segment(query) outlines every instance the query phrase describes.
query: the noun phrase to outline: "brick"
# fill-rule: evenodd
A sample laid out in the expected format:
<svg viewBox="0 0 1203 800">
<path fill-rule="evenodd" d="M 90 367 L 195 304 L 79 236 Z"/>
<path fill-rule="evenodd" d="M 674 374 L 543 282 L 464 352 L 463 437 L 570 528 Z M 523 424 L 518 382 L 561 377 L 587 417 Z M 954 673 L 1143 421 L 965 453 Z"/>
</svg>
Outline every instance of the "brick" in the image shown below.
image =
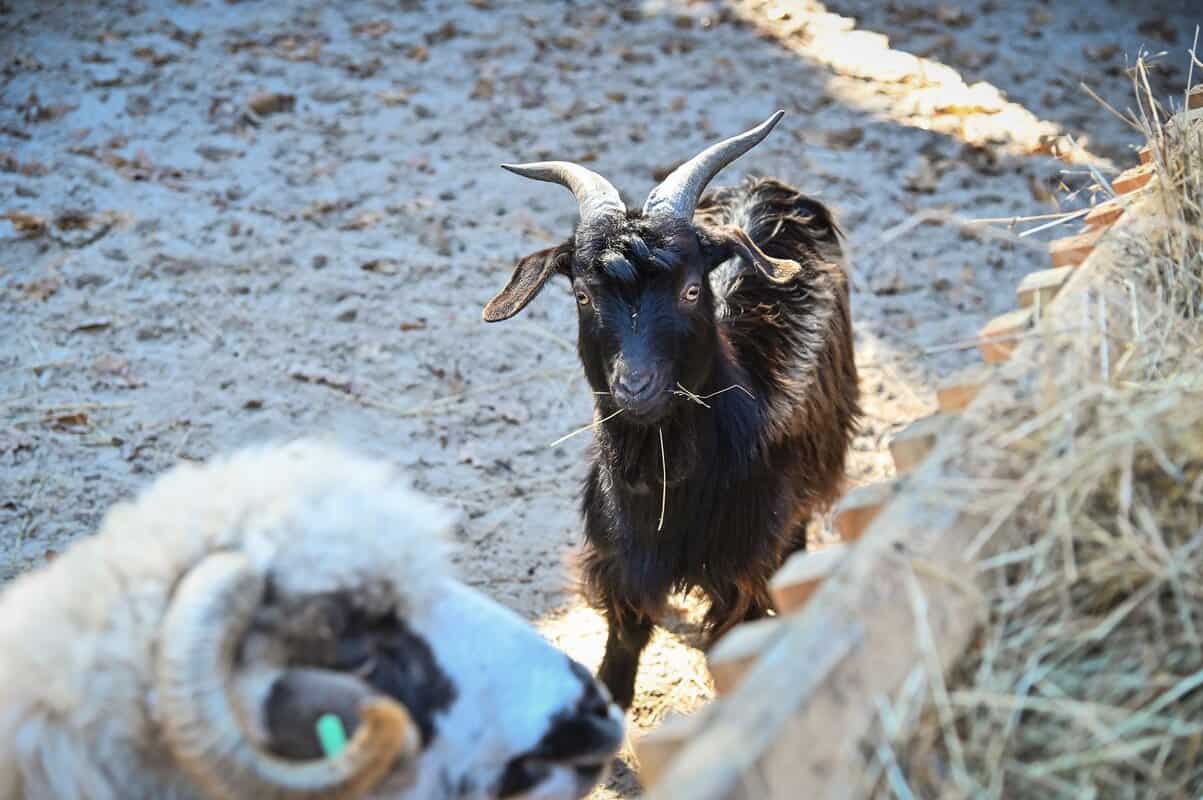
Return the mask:
<svg viewBox="0 0 1203 800">
<path fill-rule="evenodd" d="M 1086 225 L 1093 228 L 1109 226 L 1115 222 L 1123 215 L 1125 208 L 1117 199 L 1111 199 L 1097 205 L 1091 209 L 1084 219 Z"/>
<path fill-rule="evenodd" d="M 1031 307 L 1007 313 L 994 318 L 983 327 L 979 334 L 979 349 L 985 362 L 991 364 L 1005 362 L 1017 346 L 1023 333 L 1030 327 L 1034 319 L 1033 309 Z"/>
<path fill-rule="evenodd" d="M 1112 181 L 1112 187 L 1117 195 L 1124 195 L 1142 187 L 1151 180 L 1155 172 L 1154 164 L 1145 164 L 1125 171 Z"/>
<path fill-rule="evenodd" d="M 858 540 L 884 506 L 895 494 L 898 488 L 898 481 L 888 480 L 856 487 L 845 495 L 838 505 L 834 517 L 833 525 L 843 541 L 852 542 Z"/>
<path fill-rule="evenodd" d="M 774 604 L 779 615 L 788 614 L 803 607 L 825 578 L 835 569 L 846 554 L 848 545 L 836 542 L 819 550 L 797 552 L 790 557 L 770 581 L 770 591 Z"/>
<path fill-rule="evenodd" d="M 1019 305 L 1024 308 L 1037 305 L 1043 308 L 1048 305 L 1068 280 L 1075 269 L 1074 267 L 1061 267 L 1033 272 L 1023 278 L 1016 290 Z"/>
<path fill-rule="evenodd" d="M 1055 240 L 1049 244 L 1050 259 L 1052 267 L 1075 266 L 1082 263 L 1091 252 L 1105 231 L 1101 228 L 1094 228 L 1083 233 Z"/>
</svg>

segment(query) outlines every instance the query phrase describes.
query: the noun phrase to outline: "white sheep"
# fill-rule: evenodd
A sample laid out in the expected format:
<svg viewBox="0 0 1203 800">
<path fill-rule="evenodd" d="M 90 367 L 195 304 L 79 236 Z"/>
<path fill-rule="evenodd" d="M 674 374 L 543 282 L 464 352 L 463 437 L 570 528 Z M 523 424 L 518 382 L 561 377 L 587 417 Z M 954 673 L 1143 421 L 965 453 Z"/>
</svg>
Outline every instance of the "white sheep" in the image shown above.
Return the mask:
<svg viewBox="0 0 1203 800">
<path fill-rule="evenodd" d="M 454 517 L 408 487 L 390 467 L 318 441 L 248 449 L 204 466 L 182 465 L 168 472 L 136 499 L 111 508 L 97 535 L 77 541 L 49 565 L 15 579 L 0 595 L 0 800 L 54 798 L 190 800 L 204 798 L 577 798 L 586 793 L 601 775 L 622 739 L 622 715 L 584 669 L 548 644 L 526 622 L 455 580 L 450 571 L 445 533 Z M 335 714 L 350 737 L 344 750 L 327 756 L 314 729 L 319 717 Z"/>
</svg>

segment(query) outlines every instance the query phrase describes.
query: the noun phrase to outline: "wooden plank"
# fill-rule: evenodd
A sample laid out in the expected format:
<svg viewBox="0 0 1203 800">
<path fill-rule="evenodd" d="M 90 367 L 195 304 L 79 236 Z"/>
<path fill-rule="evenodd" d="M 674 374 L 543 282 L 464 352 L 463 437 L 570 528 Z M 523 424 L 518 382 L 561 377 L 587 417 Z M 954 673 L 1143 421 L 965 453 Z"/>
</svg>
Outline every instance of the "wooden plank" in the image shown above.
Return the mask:
<svg viewBox="0 0 1203 800">
<path fill-rule="evenodd" d="M 906 473 L 919 464 L 928 455 L 940 432 L 947 424 L 947 415 L 937 413 L 914 421 L 897 433 L 890 443 L 890 450 L 897 473 Z"/>
<path fill-rule="evenodd" d="M 834 517 L 833 526 L 844 542 L 854 542 L 861 536 L 888 501 L 895 495 L 901 484 L 895 480 L 885 480 L 857 487 L 846 494 L 837 507 Z"/>
<path fill-rule="evenodd" d="M 781 620 L 775 616 L 741 624 L 732 629 L 716 642 L 706 654 L 707 664 L 719 695 L 729 694 L 739 684 L 744 674 L 783 631 Z"/>
<path fill-rule="evenodd" d="M 816 694 L 822 684 L 863 639 L 860 624 L 854 624 L 830 630 L 821 625 L 800 629 L 797 635 L 777 640 L 756 664 L 732 699 L 721 699 L 722 708 L 672 762 L 644 785 L 652 788 L 644 797 L 680 800 L 767 800 L 771 797 L 797 797 L 797 784 L 790 794 L 772 794 L 755 762 L 781 735 L 802 698 Z M 734 702 L 735 696 L 753 695 L 757 701 L 743 705 Z M 748 791 L 749 775 L 761 784 L 755 794 Z M 809 747 L 796 753 L 796 759 L 803 759 Z M 753 693 L 750 682 L 754 680 L 759 681 Z M 871 709 L 873 704 L 860 701 L 861 705 Z M 769 697 L 775 698 L 770 703 L 760 702 Z M 828 796 L 816 793 L 814 797 Z"/>
<path fill-rule="evenodd" d="M 1192 88 L 1187 97 L 1187 109 L 1194 109 L 1203 108 L 1203 83 Z"/>
<path fill-rule="evenodd" d="M 1021 307 L 1027 307 L 1036 305 L 1042 308 L 1047 307 L 1052 300 L 1068 280 L 1075 267 L 1061 267 L 1033 272 L 1023 278 L 1016 290 L 1018 301 Z"/>
<path fill-rule="evenodd" d="M 848 544 L 836 543 L 814 551 L 803 551 L 793 554 L 770 580 L 770 592 L 777 612 L 781 615 L 788 614 L 804 606 L 826 577 L 836 568 L 846 555 Z"/>
<path fill-rule="evenodd" d="M 1153 151 L 1151 145 L 1145 145 L 1138 150 L 1139 164 L 1148 164 L 1153 162 Z"/>
<path fill-rule="evenodd" d="M 635 740 L 634 747 L 641 782 L 648 788 L 657 783 L 670 763 L 685 746 L 704 729 L 707 722 L 719 709 L 721 700 L 714 700 L 709 705 L 688 715 L 670 713 L 659 725 Z"/>
<path fill-rule="evenodd" d="M 1155 166 L 1151 164 L 1146 164 L 1124 171 L 1112 181 L 1112 188 L 1118 196 L 1130 193 L 1142 187 L 1150 181 L 1155 173 Z"/>
<path fill-rule="evenodd" d="M 1114 223 L 1124 214 L 1125 206 L 1117 199 L 1113 198 L 1093 207 L 1084 219 L 1084 223 L 1089 227 L 1107 227 Z"/>
<path fill-rule="evenodd" d="M 946 413 L 956 413 L 967 407 L 977 395 L 983 384 L 990 374 L 991 369 L 982 365 L 961 371 L 945 379 L 936 388 L 936 398 L 939 411 Z"/>
<path fill-rule="evenodd" d="M 979 334 L 979 347 L 983 360 L 990 365 L 1007 361 L 1021 340 L 1023 335 L 1031 325 L 1034 319 L 1033 309 L 1030 307 L 1006 313 L 994 318 L 983 327 Z"/>
<path fill-rule="evenodd" d="M 1103 228 L 1089 230 L 1080 234 L 1052 241 L 1049 246 L 1050 257 L 1053 267 L 1068 266 L 1075 266 L 1081 263 L 1093 250 L 1104 232 Z"/>
</svg>

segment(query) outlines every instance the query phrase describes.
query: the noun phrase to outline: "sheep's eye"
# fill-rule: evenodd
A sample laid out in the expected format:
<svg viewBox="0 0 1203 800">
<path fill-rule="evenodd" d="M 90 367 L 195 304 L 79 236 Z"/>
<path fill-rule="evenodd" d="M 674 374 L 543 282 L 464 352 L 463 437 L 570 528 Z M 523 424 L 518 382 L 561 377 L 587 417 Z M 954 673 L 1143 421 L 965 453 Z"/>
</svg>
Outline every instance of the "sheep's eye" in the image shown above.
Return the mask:
<svg viewBox="0 0 1203 800">
<path fill-rule="evenodd" d="M 576 299 L 579 305 L 583 307 L 590 305 L 591 299 L 588 293 L 581 289 L 576 290 Z"/>
<path fill-rule="evenodd" d="M 684 291 L 682 295 L 684 301 L 691 303 L 696 302 L 700 296 L 700 286 L 697 284 L 690 284 Z"/>
</svg>

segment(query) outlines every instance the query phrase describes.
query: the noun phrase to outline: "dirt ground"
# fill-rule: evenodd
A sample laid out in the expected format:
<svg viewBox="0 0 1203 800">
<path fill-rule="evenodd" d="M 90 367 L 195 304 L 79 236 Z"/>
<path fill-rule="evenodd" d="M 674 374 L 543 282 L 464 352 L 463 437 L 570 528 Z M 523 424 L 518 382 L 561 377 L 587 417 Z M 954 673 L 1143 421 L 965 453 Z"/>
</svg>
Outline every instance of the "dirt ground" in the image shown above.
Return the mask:
<svg viewBox="0 0 1203 800">
<path fill-rule="evenodd" d="M 1046 264 L 1043 242 L 1066 229 L 1020 238 L 1008 219 L 1082 205 L 1089 161 L 1106 176 L 1134 162 L 1133 134 L 1078 86 L 1083 81 L 1122 110 L 1133 95 L 1123 66 L 1142 50 L 1167 53 L 1157 92 L 1181 94 L 1196 21 L 1189 2 L 1068 0 L 1058 2 L 802 1 L 594 3 L 428 2 L 7 2 L 0 8 L 0 245 L 0 579 L 36 565 L 94 527 L 104 509 L 174 463 L 265 439 L 323 432 L 403 465 L 422 487 L 464 510 L 459 561 L 466 580 L 530 618 L 557 644 L 590 667 L 600 660 L 604 626 L 574 595 L 571 563 L 579 538 L 577 502 L 587 436 L 547 445 L 591 418 L 590 397 L 574 355 L 574 303 L 558 283 L 513 322 L 486 327 L 479 312 L 519 256 L 567 236 L 576 208 L 564 190 L 519 179 L 497 168 L 499 161 L 563 157 L 591 164 L 640 204 L 659 171 L 784 107 L 788 116 L 766 142 L 725 172 L 719 183 L 756 172 L 789 180 L 834 206 L 847 234 L 852 263 L 854 317 L 867 419 L 850 467 L 855 483 L 889 475 L 888 436 L 933 407 L 934 382 L 978 358 L 966 343 L 987 318 L 1011 308 L 1017 278 Z M 683 599 L 680 616 L 657 634 L 645 657 L 632 715 L 635 737 L 672 711 L 693 710 L 713 692 L 694 638 L 695 604 Z M 597 799 L 639 795 L 630 767 L 622 764 Z"/>
</svg>

